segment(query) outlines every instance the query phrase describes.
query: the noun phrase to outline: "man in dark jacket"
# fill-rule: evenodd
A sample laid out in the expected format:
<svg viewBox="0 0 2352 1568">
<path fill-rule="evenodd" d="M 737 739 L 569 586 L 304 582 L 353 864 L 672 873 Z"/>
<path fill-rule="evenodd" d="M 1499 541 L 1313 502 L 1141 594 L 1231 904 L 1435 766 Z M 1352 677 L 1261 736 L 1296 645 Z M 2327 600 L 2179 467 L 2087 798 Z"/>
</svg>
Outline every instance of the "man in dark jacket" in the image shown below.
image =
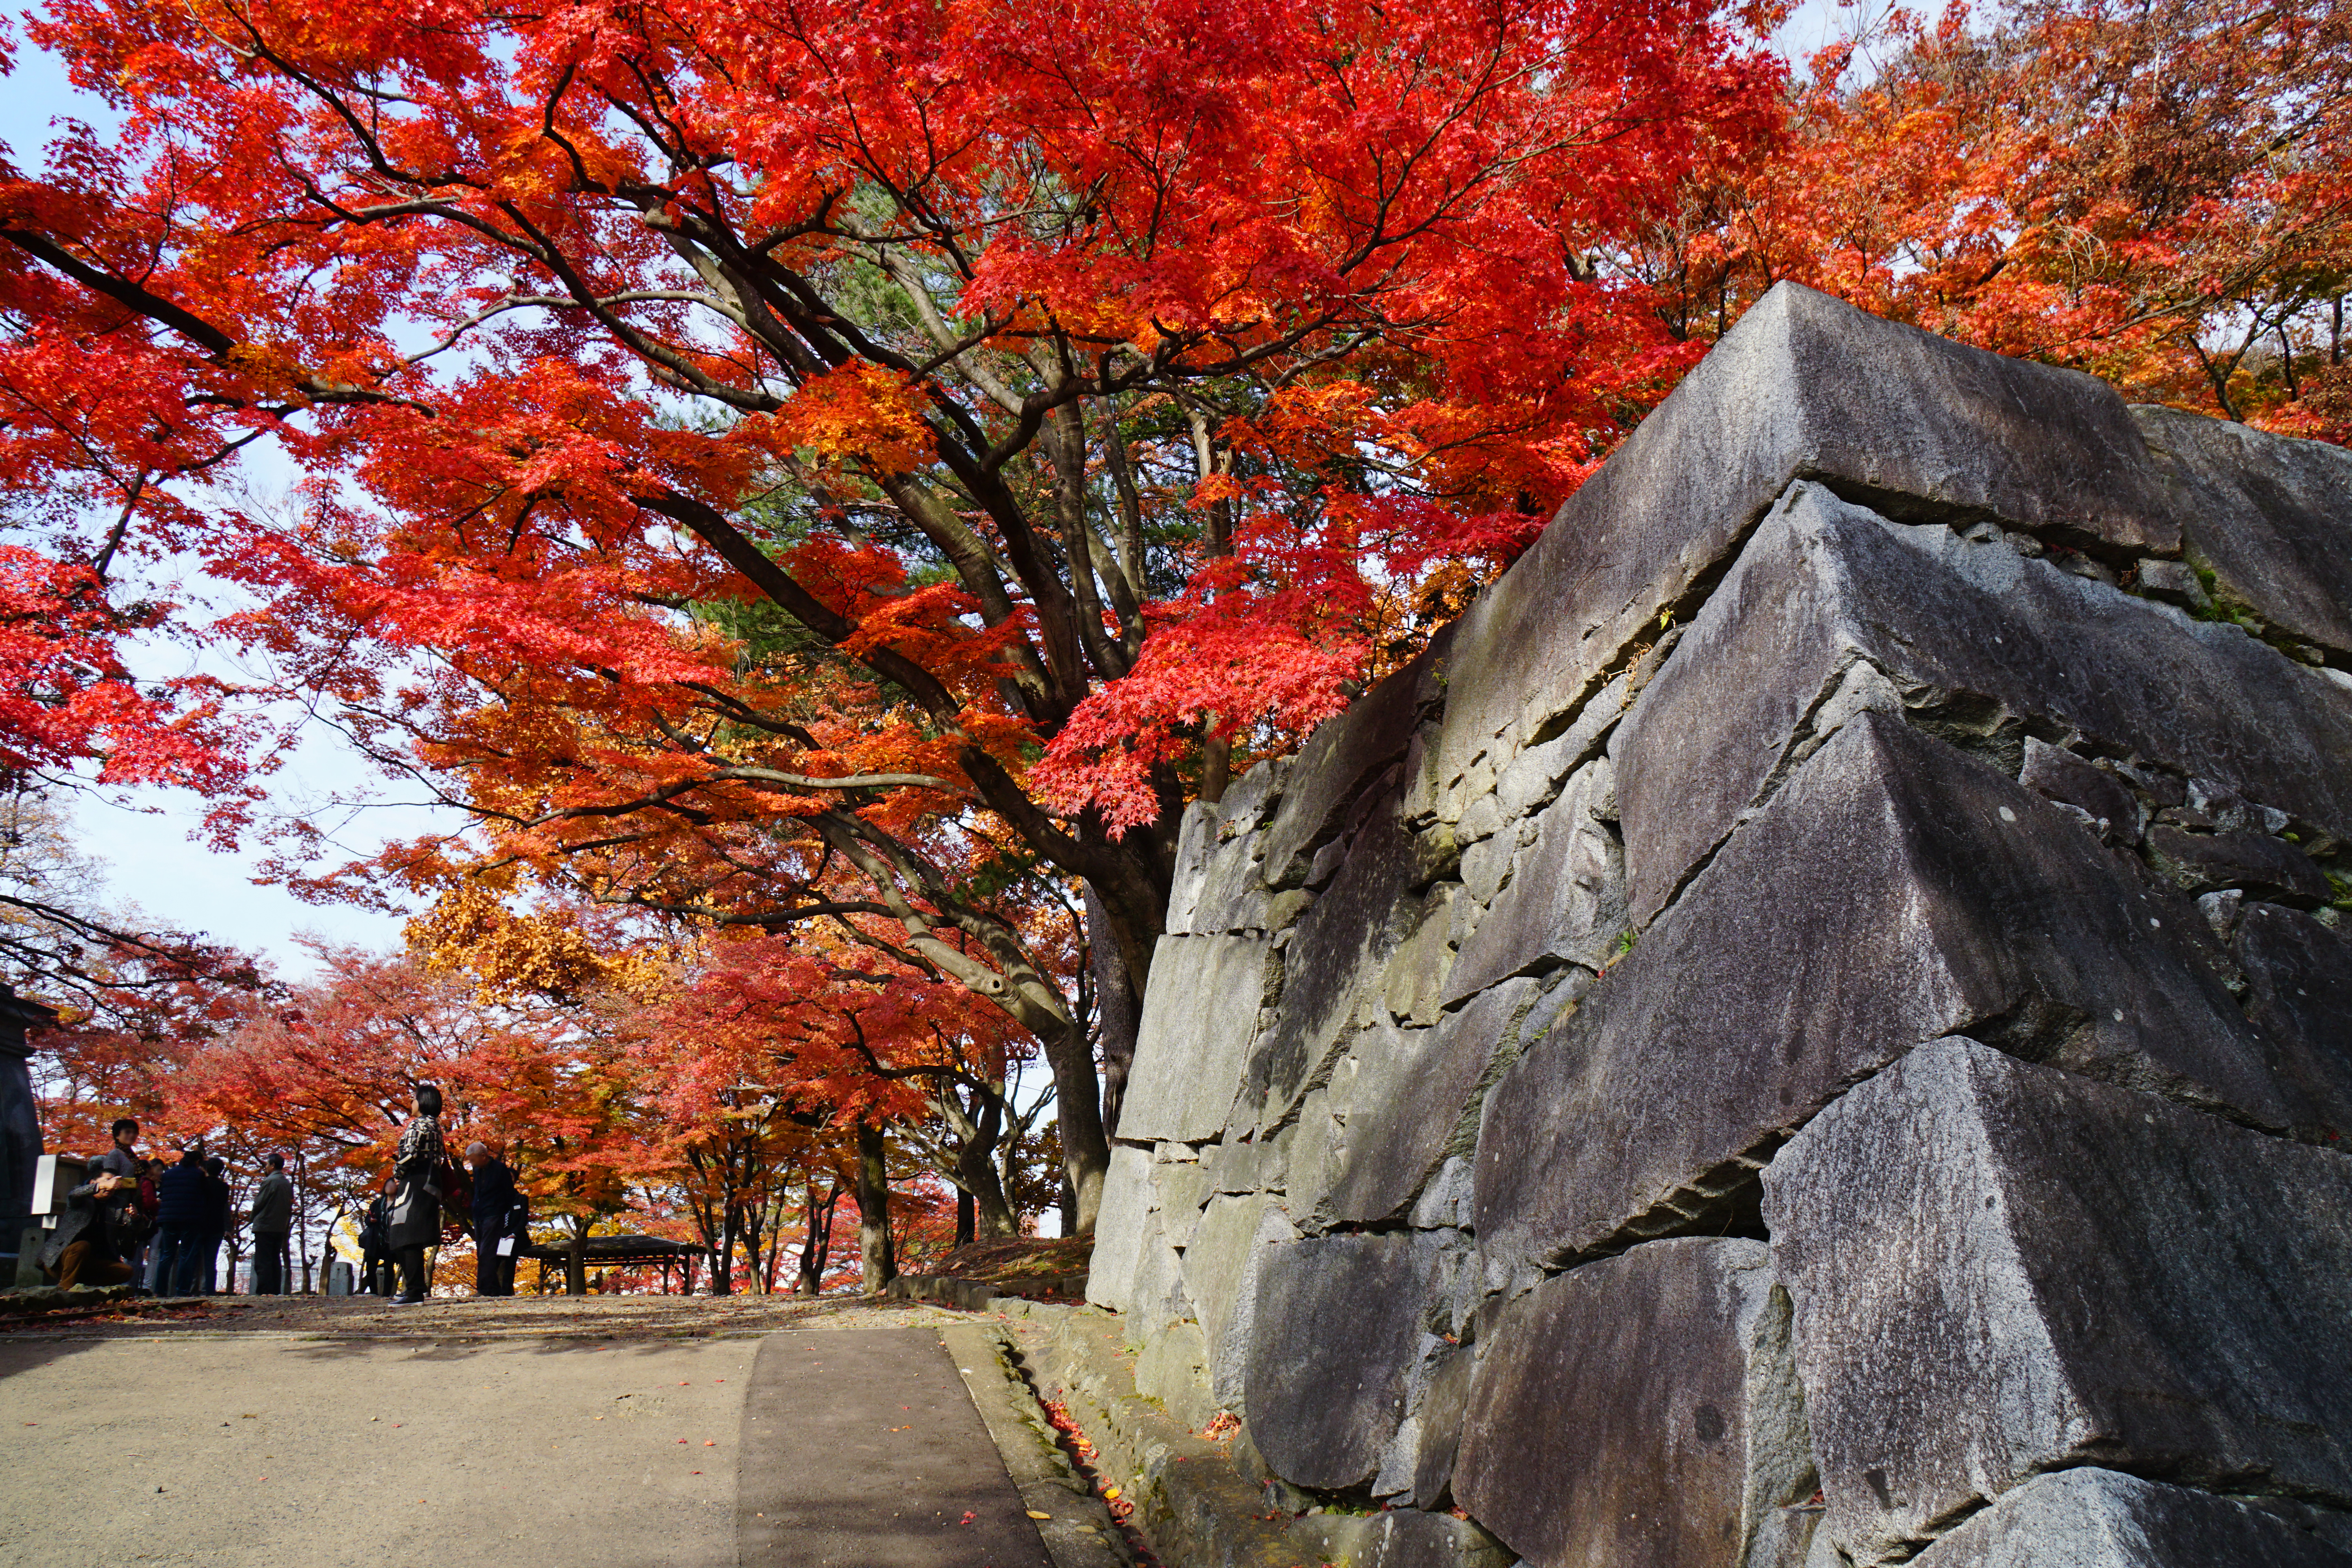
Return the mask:
<svg viewBox="0 0 2352 1568">
<path fill-rule="evenodd" d="M 477 1294 L 483 1297 L 512 1296 L 517 1248 L 527 1242 L 528 1203 L 518 1189 L 513 1170 L 478 1141 L 467 1149 L 467 1162 L 472 1172 L 472 1222 L 477 1251 Z"/>
<path fill-rule="evenodd" d="M 209 1203 L 205 1220 L 205 1232 L 198 1240 L 202 1249 L 201 1292 L 206 1295 L 218 1294 L 217 1265 L 220 1249 L 232 1229 L 234 1199 L 226 1177 L 226 1161 L 213 1155 L 205 1161 L 204 1169 Z"/>
<path fill-rule="evenodd" d="M 294 1194 L 289 1177 L 285 1175 L 283 1154 L 274 1153 L 268 1156 L 266 1175 L 256 1189 L 248 1214 L 254 1242 L 254 1294 L 275 1295 L 286 1293 L 286 1278 Z"/>
<path fill-rule="evenodd" d="M 204 1163 L 202 1141 L 186 1148 L 178 1163 L 166 1170 L 158 1180 L 157 1282 L 157 1293 L 169 1296 L 194 1296 L 202 1279 L 205 1261 L 202 1250 L 213 1212 L 210 1187 Z"/>
<path fill-rule="evenodd" d="M 67 1192 L 67 1207 L 37 1258 L 42 1268 L 58 1285 L 68 1289 L 78 1284 L 106 1286 L 130 1282 L 133 1270 L 118 1255 L 108 1219 L 108 1211 L 121 1192 L 136 1183 L 108 1170 L 92 1168 L 89 1179 Z"/>
</svg>

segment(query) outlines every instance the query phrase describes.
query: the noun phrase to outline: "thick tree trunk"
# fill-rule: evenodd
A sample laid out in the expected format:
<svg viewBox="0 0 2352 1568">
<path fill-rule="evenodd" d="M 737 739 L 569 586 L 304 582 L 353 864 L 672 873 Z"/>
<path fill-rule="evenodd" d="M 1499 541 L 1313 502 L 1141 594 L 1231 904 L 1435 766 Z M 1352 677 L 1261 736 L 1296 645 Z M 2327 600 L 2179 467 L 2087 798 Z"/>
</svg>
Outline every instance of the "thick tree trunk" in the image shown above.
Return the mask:
<svg viewBox="0 0 2352 1568">
<path fill-rule="evenodd" d="M 575 1218 L 572 1222 L 573 1229 L 565 1260 L 566 1295 L 575 1297 L 586 1295 L 585 1246 L 587 1228 L 586 1224 Z"/>
<path fill-rule="evenodd" d="M 959 1242 L 1002 1239 L 1017 1234 L 1018 1225 L 1003 1191 L 993 1159 L 996 1139 L 967 1142 L 958 1161 L 958 1176 L 965 1185 L 959 1188 Z"/>
<path fill-rule="evenodd" d="M 1106 1134 L 1115 1133 L 1139 1030 L 1141 996 L 1123 955 L 1103 900 L 1089 882 L 1085 888 L 1085 922 L 1091 957 L 1097 1012 L 1101 1024 L 1101 1122 Z M 1068 1104 L 1067 1092 L 1062 1092 L 1059 1103 Z"/>
<path fill-rule="evenodd" d="M 830 1235 L 835 1209 L 840 1194 L 836 1185 L 820 1204 L 817 1195 L 817 1184 L 810 1182 L 806 1190 L 806 1232 L 798 1267 L 797 1294 L 809 1297 L 820 1295 L 830 1250 Z"/>
<path fill-rule="evenodd" d="M 721 1238 L 713 1259 L 712 1295 L 728 1295 L 732 1293 L 733 1261 L 740 1234 L 740 1206 L 730 1198 L 724 1212 Z"/>
<path fill-rule="evenodd" d="M 856 1197 L 860 1211 L 860 1248 L 862 1284 L 867 1294 L 878 1294 L 897 1273 L 888 1208 L 889 1195 L 884 1130 L 879 1126 L 861 1124 L 857 1131 Z"/>
</svg>

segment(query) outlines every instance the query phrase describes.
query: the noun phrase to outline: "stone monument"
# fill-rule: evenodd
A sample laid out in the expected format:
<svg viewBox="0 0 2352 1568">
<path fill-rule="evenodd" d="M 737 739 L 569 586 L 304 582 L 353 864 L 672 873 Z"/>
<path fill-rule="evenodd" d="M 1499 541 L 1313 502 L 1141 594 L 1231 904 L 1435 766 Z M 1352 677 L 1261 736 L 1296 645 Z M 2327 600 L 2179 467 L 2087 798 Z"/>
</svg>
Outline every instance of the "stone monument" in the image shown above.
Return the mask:
<svg viewBox="0 0 2352 1568">
<path fill-rule="evenodd" d="M 17 1254 L 26 1232 L 34 1226 L 30 1212 L 37 1164 L 44 1151 L 37 1103 L 29 1077 L 27 1031 L 53 1024 L 57 1015 L 46 1006 L 20 999 L 10 986 L 0 983 L 0 1246 L 8 1249 L 0 1258 L 0 1279 L 14 1280 L 18 1273 Z"/>
<path fill-rule="evenodd" d="M 1519 1558 L 1537 1568 L 2352 1566 L 2352 453 L 2121 400 L 2093 377 L 1975 351 L 1783 284 L 1751 310 L 1455 626 L 1307 742 L 1188 812 L 1100 1220 L 1088 1297 L 1122 1314 L 1148 1394 L 1240 1417 L 1251 1462 L 1329 1506 L 1417 1514 L 1431 1563 Z"/>
</svg>

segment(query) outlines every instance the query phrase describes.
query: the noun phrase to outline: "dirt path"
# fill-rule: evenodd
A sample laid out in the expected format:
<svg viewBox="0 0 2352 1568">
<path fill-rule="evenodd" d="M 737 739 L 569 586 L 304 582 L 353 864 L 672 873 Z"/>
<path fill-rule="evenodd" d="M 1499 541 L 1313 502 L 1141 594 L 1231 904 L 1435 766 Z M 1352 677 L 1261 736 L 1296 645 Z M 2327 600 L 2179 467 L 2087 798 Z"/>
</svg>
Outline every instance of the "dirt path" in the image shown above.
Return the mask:
<svg viewBox="0 0 2352 1568">
<path fill-rule="evenodd" d="M 140 1563 L 274 1568 L 424 1563 L 520 1568 L 841 1564 L 843 1568 L 1034 1568 L 1043 1552 L 935 1330 L 956 1314 L 890 1304 L 662 1298 L 457 1301 L 401 1310 L 343 1301 L 226 1304 L 193 1321 L 82 1322 L 0 1334 L 0 1427 L 12 1440 L 0 1484 L 0 1568 Z"/>
</svg>

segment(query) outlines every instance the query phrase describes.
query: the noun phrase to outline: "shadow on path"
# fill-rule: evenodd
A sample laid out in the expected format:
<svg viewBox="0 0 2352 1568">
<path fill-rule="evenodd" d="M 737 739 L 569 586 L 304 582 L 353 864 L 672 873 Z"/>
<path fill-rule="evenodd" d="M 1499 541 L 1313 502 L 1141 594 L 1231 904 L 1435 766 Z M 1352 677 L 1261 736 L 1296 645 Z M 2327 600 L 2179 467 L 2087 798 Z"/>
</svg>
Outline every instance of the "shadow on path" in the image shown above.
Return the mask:
<svg viewBox="0 0 2352 1568">
<path fill-rule="evenodd" d="M 761 1342 L 743 1409 L 739 1454 L 737 1537 L 740 1563 L 772 1568 L 1039 1568 L 1048 1558 L 950 1357 L 932 1331 L 911 1329 L 772 1335 Z"/>
</svg>

